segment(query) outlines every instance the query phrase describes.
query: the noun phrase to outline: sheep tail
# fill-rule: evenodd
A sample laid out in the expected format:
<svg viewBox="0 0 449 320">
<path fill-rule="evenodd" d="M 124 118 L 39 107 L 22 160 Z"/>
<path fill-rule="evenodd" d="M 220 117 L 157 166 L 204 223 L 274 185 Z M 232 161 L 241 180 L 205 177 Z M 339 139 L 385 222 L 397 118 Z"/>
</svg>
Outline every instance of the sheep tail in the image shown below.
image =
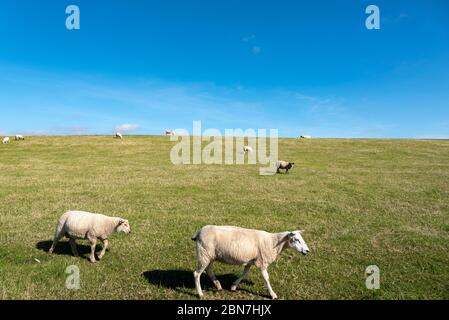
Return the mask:
<svg viewBox="0 0 449 320">
<path fill-rule="evenodd" d="M 194 236 L 191 237 L 192 240 L 195 241 L 197 240 L 199 235 L 200 231 L 197 231 Z"/>
<path fill-rule="evenodd" d="M 62 234 L 65 223 L 67 219 L 67 217 L 65 213 L 58 221 L 55 230 L 54 239 L 58 239 L 62 237 Z"/>
</svg>

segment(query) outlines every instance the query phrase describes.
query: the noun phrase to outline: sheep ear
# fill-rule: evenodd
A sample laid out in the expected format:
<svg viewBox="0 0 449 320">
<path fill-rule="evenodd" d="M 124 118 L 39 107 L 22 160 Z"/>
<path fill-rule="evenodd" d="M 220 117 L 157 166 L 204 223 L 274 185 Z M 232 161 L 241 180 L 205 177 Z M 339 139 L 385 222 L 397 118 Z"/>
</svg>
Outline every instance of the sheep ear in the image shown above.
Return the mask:
<svg viewBox="0 0 449 320">
<path fill-rule="evenodd" d="M 292 232 L 288 232 L 288 233 L 285 238 L 287 240 L 292 238 L 293 236 L 294 238 L 294 233 Z"/>
<path fill-rule="evenodd" d="M 120 219 L 119 221 L 119 225 L 123 224 L 125 221 L 124 219 Z"/>
</svg>

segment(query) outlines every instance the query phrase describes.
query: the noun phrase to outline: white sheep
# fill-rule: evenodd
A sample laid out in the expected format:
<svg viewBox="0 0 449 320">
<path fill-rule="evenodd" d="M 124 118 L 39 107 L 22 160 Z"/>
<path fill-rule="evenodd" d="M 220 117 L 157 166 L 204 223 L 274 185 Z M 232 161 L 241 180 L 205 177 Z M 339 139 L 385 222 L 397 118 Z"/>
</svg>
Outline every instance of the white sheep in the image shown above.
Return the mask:
<svg viewBox="0 0 449 320">
<path fill-rule="evenodd" d="M 101 252 L 98 257 L 99 261 L 103 257 L 109 244 L 108 237 L 112 232 L 120 232 L 129 233 L 131 232 L 128 220 L 117 217 L 110 217 L 100 214 L 81 211 L 68 211 L 61 216 L 57 223 L 53 243 L 48 253 L 52 253 L 56 245 L 61 238 L 65 236 L 69 239 L 73 255 L 78 256 L 75 240 L 78 239 L 86 239 L 90 240 L 91 252 L 89 260 L 94 263 L 96 262 L 95 255 L 95 250 L 97 238 L 103 242 L 103 247 Z"/>
<path fill-rule="evenodd" d="M 25 140 L 24 136 L 17 134 L 16 136 L 15 134 L 15 138 L 16 142 L 18 140 Z"/>
<path fill-rule="evenodd" d="M 310 139 L 313 138 L 309 135 L 302 135 L 298 138 L 303 139 Z"/>
<path fill-rule="evenodd" d="M 4 137 L 2 141 L 3 144 L 9 144 L 10 142 L 10 138 L 8 137 Z"/>
<path fill-rule="evenodd" d="M 260 269 L 266 286 L 272 298 L 277 300 L 277 296 L 270 285 L 268 272 L 267 269 L 270 264 L 275 261 L 279 254 L 286 248 L 292 248 L 301 253 L 306 254 L 310 250 L 301 235 L 301 231 L 270 233 L 263 231 L 230 226 L 216 226 L 208 225 L 200 229 L 192 238 L 196 243 L 196 249 L 198 260 L 196 269 L 194 272 L 194 279 L 197 293 L 200 299 L 203 295 L 200 283 L 200 277 L 204 269 L 218 290 L 222 290 L 221 285 L 213 273 L 212 266 L 215 260 L 229 264 L 244 266 L 243 274 L 231 285 L 231 290 L 235 291 L 240 282 L 247 277 L 249 270 L 253 264 Z"/>
<path fill-rule="evenodd" d="M 115 138 L 123 139 L 123 135 L 121 133 L 117 132 L 115 136 Z"/>
<path fill-rule="evenodd" d="M 243 148 L 243 152 L 245 153 L 249 153 L 253 152 L 253 151 L 252 147 L 248 146 L 244 146 Z"/>
</svg>

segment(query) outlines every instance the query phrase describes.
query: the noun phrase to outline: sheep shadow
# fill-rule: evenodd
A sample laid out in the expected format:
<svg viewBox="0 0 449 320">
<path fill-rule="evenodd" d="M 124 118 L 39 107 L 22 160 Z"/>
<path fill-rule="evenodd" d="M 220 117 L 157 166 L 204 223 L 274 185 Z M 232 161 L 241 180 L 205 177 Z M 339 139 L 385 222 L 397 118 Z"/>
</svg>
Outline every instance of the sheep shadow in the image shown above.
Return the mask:
<svg viewBox="0 0 449 320">
<path fill-rule="evenodd" d="M 69 242 L 63 240 L 58 242 L 52 254 L 62 255 L 66 255 L 73 256 L 71 248 Z M 90 254 L 91 250 L 90 246 L 78 243 L 77 244 L 77 249 L 79 256 L 85 259 L 88 259 Z M 36 248 L 43 251 L 48 252 L 53 242 L 52 240 L 48 240 L 44 241 L 40 241 L 36 244 Z M 96 248 L 96 252 L 101 250 L 101 245 L 97 244 Z"/>
<path fill-rule="evenodd" d="M 180 292 L 193 296 L 196 296 L 192 290 L 195 286 L 193 276 L 193 270 L 152 270 L 143 272 L 142 276 L 151 284 L 174 290 Z M 229 290 L 232 284 L 238 277 L 234 274 L 227 274 L 223 275 L 215 275 L 220 282 L 224 290 Z M 209 277 L 204 272 L 201 276 L 201 283 L 203 291 L 217 291 Z M 249 285 L 253 285 L 254 283 L 248 280 L 244 280 L 243 282 Z M 239 288 L 238 290 L 245 291 L 249 291 Z"/>
</svg>

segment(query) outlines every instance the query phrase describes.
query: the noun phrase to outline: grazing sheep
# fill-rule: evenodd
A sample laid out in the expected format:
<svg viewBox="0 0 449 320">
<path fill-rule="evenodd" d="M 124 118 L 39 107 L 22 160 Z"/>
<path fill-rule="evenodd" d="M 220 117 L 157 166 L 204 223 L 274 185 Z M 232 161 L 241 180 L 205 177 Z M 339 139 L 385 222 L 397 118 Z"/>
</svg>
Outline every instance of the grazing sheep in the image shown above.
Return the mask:
<svg viewBox="0 0 449 320">
<path fill-rule="evenodd" d="M 252 147 L 248 146 L 244 146 L 243 148 L 243 152 L 245 153 L 249 153 L 253 152 L 253 151 Z"/>
<path fill-rule="evenodd" d="M 310 139 L 313 138 L 309 135 L 302 135 L 298 138 L 303 139 Z"/>
<path fill-rule="evenodd" d="M 4 137 L 2 141 L 3 144 L 9 144 L 10 142 L 10 138 L 8 137 Z"/>
<path fill-rule="evenodd" d="M 173 130 L 166 130 L 165 133 L 167 136 L 172 136 L 176 135 L 176 132 Z"/>
<path fill-rule="evenodd" d="M 78 239 L 86 239 L 90 240 L 91 252 L 89 260 L 94 263 L 96 262 L 95 255 L 95 250 L 97 238 L 103 242 L 103 247 L 98 259 L 100 260 L 104 255 L 109 243 L 108 236 L 113 232 L 120 232 L 129 233 L 131 232 L 128 220 L 117 217 L 109 217 L 104 215 L 81 211 L 68 211 L 61 216 L 56 226 L 53 244 L 49 250 L 49 253 L 52 253 L 58 241 L 65 236 L 69 238 L 70 245 L 74 256 L 78 256 L 75 240 Z"/>
<path fill-rule="evenodd" d="M 121 133 L 117 132 L 115 136 L 115 138 L 123 139 L 123 137 Z"/>
<path fill-rule="evenodd" d="M 294 162 L 278 161 L 276 163 L 276 167 L 277 173 L 280 173 L 279 169 L 285 169 L 287 174 L 288 172 L 288 170 L 294 167 L 295 163 Z"/>
<path fill-rule="evenodd" d="M 15 135 L 15 139 L 16 141 L 19 140 L 25 140 L 25 138 L 21 135 L 17 135 L 19 134 Z"/>
<path fill-rule="evenodd" d="M 244 273 L 231 285 L 231 290 L 235 291 L 240 282 L 247 277 L 249 271 L 252 265 L 260 268 L 265 284 L 272 298 L 276 300 L 277 296 L 270 284 L 269 277 L 267 269 L 270 264 L 275 261 L 279 254 L 286 248 L 292 248 L 299 252 L 306 254 L 310 250 L 301 235 L 301 231 L 275 233 L 229 226 L 215 226 L 209 225 L 200 229 L 192 238 L 196 243 L 196 249 L 198 260 L 197 266 L 194 272 L 194 277 L 197 295 L 201 298 L 203 295 L 200 283 L 200 277 L 204 269 L 218 290 L 223 290 L 212 269 L 213 262 L 217 260 L 224 263 L 244 266 Z"/>
</svg>

